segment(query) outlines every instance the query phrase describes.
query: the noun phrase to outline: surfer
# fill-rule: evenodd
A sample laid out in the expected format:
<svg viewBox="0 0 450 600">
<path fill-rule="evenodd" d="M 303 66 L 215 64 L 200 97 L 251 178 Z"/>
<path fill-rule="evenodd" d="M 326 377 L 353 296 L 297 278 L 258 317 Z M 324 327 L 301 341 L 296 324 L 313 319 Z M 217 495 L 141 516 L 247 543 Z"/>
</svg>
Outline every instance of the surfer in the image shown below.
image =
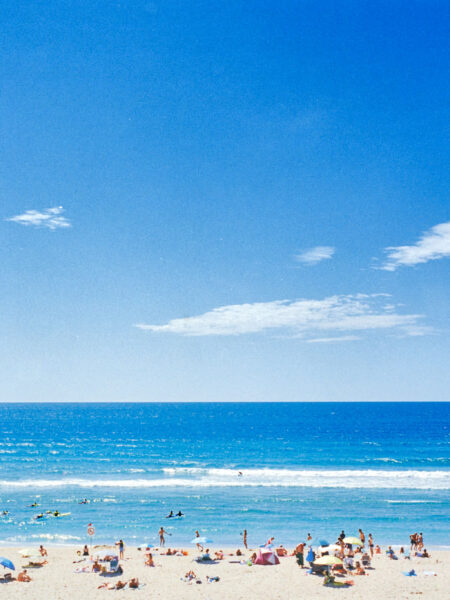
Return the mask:
<svg viewBox="0 0 450 600">
<path fill-rule="evenodd" d="M 57 510 L 53 512 L 53 516 L 57 517 L 61 515 L 60 514 L 58 510 Z"/>
<path fill-rule="evenodd" d="M 5 516 L 9 514 L 9 511 L 5 510 L 1 513 Z"/>
<path fill-rule="evenodd" d="M 169 514 L 169 515 L 166 516 L 166 518 L 170 518 L 174 517 L 174 514 L 172 509 Z"/>
<path fill-rule="evenodd" d="M 89 502 L 86 498 L 85 499 L 79 502 L 79 504 L 88 504 Z"/>
<path fill-rule="evenodd" d="M 242 477 L 243 476 L 243 472 L 241 471 L 239 471 L 238 474 L 239 477 Z"/>
<path fill-rule="evenodd" d="M 38 504 L 36 501 L 29 506 L 31 507 L 37 507 L 38 505 Z"/>
<path fill-rule="evenodd" d="M 185 515 L 180 511 L 178 511 L 178 513 L 174 516 L 179 517 L 181 517 Z"/>
<path fill-rule="evenodd" d="M 40 514 L 39 514 L 34 518 L 36 519 L 40 519 L 44 518 L 44 514 L 42 513 Z"/>
</svg>

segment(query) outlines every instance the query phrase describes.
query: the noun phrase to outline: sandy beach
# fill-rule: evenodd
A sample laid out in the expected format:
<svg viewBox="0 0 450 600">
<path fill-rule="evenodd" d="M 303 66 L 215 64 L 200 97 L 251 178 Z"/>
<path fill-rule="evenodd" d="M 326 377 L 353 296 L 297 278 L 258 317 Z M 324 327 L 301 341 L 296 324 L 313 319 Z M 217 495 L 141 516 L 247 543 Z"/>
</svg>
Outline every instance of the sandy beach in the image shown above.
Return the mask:
<svg viewBox="0 0 450 600">
<path fill-rule="evenodd" d="M 439 600 L 450 597 L 448 585 L 448 567 L 450 559 L 450 551 L 433 551 L 429 559 L 414 558 L 395 561 L 389 560 L 385 554 L 375 556 L 368 576 L 351 577 L 354 581 L 354 586 L 344 589 L 324 588 L 322 577 L 307 574 L 307 569 L 300 569 L 292 556 L 280 558 L 280 565 L 266 566 L 254 565 L 249 567 L 236 562 L 240 557 L 226 555 L 233 550 L 225 551 L 225 559 L 213 564 L 197 564 L 194 560 L 198 553 L 190 548 L 188 556 L 161 556 L 157 550 L 153 552 L 155 568 L 144 566 L 144 552 L 127 546 L 122 564 L 124 572 L 121 576 L 108 578 L 92 573 L 74 573 L 75 569 L 82 563 L 73 563 L 81 558 L 76 554 L 80 547 L 48 546 L 48 564 L 41 568 L 27 570 L 32 579 L 30 583 L 11 582 L 0 585 L 0 598 L 27 600 L 61 600 L 102 599 L 111 595 L 147 597 L 169 600 L 183 598 L 213 599 L 224 598 L 248 600 L 264 598 L 288 600 L 302 598 L 330 598 L 337 595 L 358 599 L 405 599 L 417 596 Z M 97 588 L 106 581 L 113 583 L 127 580 L 136 576 L 143 585 L 140 589 L 109 590 Z M 0 548 L 0 554 L 11 559 L 16 567 L 15 576 L 27 562 L 26 558 L 21 558 L 17 547 Z M 192 568 L 203 584 L 188 583 L 180 579 Z M 402 572 L 414 569 L 418 577 L 405 577 Z M 219 582 L 207 583 L 206 576 L 220 578 Z M 425 575 L 426 572 L 435 572 L 436 576 Z M 250 556 L 250 550 L 245 556 Z"/>
</svg>

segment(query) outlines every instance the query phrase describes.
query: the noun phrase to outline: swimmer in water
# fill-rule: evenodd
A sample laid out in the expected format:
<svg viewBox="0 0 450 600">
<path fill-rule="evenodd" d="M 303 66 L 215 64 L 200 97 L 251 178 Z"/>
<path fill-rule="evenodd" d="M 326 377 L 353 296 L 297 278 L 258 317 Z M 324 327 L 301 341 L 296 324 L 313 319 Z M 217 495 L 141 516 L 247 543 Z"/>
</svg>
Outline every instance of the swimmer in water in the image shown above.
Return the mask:
<svg viewBox="0 0 450 600">
<path fill-rule="evenodd" d="M 166 518 L 170 518 L 174 517 L 174 515 L 172 509 L 169 514 L 169 515 L 166 516 Z"/>
<path fill-rule="evenodd" d="M 44 514 L 40 513 L 42 514 L 37 515 L 35 518 L 36 519 L 40 519 L 44 518 Z"/>
<path fill-rule="evenodd" d="M 174 516 L 179 517 L 181 517 L 185 515 L 180 511 Z"/>
<path fill-rule="evenodd" d="M 86 498 L 85 499 L 79 502 L 79 504 L 88 504 L 89 502 Z"/>
<path fill-rule="evenodd" d="M 58 517 L 60 514 L 58 510 L 57 509 L 54 513 L 53 511 L 53 516 Z"/>
<path fill-rule="evenodd" d="M 37 507 L 38 505 L 36 501 L 34 503 L 29 506 L 31 507 Z"/>
</svg>

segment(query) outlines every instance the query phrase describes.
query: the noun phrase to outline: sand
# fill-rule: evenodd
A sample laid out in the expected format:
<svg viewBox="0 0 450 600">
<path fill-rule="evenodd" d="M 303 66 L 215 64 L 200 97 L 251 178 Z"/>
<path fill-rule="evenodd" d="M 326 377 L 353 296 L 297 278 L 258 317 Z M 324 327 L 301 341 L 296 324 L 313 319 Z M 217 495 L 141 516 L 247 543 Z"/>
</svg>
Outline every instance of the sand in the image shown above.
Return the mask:
<svg viewBox="0 0 450 600">
<path fill-rule="evenodd" d="M 230 562 L 237 560 L 237 556 L 226 556 L 224 560 L 214 564 L 198 564 L 192 561 L 198 553 L 190 548 L 188 557 L 160 556 L 156 550 L 153 554 L 157 566 L 153 568 L 144 566 L 144 553 L 135 548 L 126 547 L 125 558 L 122 562 L 124 574 L 117 578 L 107 578 L 113 582 L 137 577 L 145 586 L 138 590 L 127 589 L 110 591 L 96 588 L 107 579 L 97 574 L 74 573 L 77 547 L 48 546 L 48 564 L 42 568 L 27 570 L 33 580 L 29 583 L 12 582 L 0 585 L 0 599 L 41 600 L 70 600 L 103 599 L 113 597 L 130 597 L 172 600 L 187 599 L 209 600 L 218 599 L 237 600 L 268 599 L 279 600 L 344 597 L 363 600 L 378 599 L 393 599 L 397 600 L 416 597 L 443 600 L 450 597 L 448 570 L 450 555 L 449 551 L 433 551 L 431 559 L 418 559 L 391 561 L 384 555 L 375 556 L 369 576 L 353 577 L 355 586 L 345 589 L 331 589 L 323 586 L 321 577 L 309 575 L 297 566 L 294 556 L 281 558 L 279 566 L 246 566 Z M 20 558 L 17 548 L 0 548 L 0 555 L 10 558 L 16 564 L 16 573 L 28 560 Z M 186 583 L 180 580 L 190 568 L 202 579 L 202 585 Z M 418 573 L 418 577 L 406 577 L 401 573 L 412 568 Z M 206 575 L 220 577 L 220 582 L 207 584 Z M 425 571 L 435 571 L 438 576 L 424 576 Z"/>
</svg>

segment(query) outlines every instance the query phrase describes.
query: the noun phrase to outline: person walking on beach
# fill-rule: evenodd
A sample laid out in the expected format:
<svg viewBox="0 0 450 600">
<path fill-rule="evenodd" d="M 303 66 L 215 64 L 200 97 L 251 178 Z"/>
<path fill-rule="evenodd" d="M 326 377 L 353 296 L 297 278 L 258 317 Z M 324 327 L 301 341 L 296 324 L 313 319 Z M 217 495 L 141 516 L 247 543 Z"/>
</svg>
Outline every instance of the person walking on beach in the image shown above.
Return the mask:
<svg viewBox="0 0 450 600">
<path fill-rule="evenodd" d="M 243 544 L 246 550 L 248 549 L 247 542 L 247 531 L 248 530 L 244 529 L 243 536 Z"/>
<path fill-rule="evenodd" d="M 170 535 L 167 531 L 166 532 L 162 526 L 159 531 L 160 544 L 162 548 L 163 547 L 165 546 L 165 539 L 164 534 L 166 534 Z"/>
</svg>

